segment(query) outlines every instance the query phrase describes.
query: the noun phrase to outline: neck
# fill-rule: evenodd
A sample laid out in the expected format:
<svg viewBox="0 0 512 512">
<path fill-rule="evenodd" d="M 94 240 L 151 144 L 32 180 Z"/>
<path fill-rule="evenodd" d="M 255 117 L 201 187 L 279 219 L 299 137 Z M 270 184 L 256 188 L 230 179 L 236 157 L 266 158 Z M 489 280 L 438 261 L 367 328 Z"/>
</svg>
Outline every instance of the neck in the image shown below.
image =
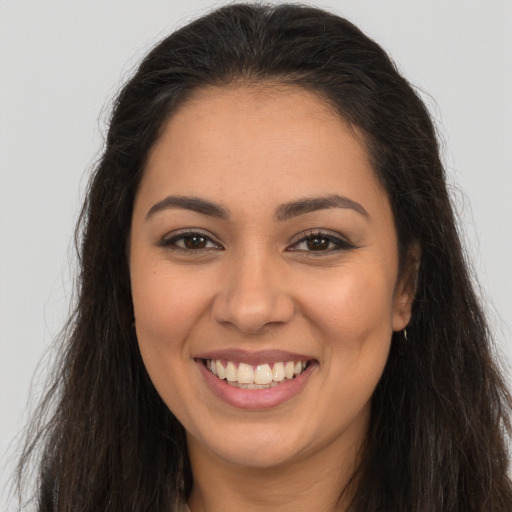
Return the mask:
<svg viewBox="0 0 512 512">
<path fill-rule="evenodd" d="M 194 482 L 192 491 L 188 501 L 192 512 L 239 512 L 240 510 L 284 512 L 295 512 L 299 510 L 318 512 L 346 512 L 355 491 L 357 480 L 355 473 L 359 463 L 361 442 L 354 442 L 340 447 L 336 441 L 310 455 L 306 455 L 291 462 L 271 467 L 259 468 L 236 465 L 219 458 L 189 435 L 188 442 L 189 452 Z"/>
</svg>

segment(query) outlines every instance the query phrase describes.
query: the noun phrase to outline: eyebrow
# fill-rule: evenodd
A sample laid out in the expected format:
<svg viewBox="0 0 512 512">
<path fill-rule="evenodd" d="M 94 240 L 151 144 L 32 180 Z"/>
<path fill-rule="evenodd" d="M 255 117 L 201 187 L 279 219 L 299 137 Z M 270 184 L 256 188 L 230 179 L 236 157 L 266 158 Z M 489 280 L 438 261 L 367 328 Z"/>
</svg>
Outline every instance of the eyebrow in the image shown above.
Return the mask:
<svg viewBox="0 0 512 512">
<path fill-rule="evenodd" d="M 224 219 L 228 218 L 229 214 L 228 210 L 221 206 L 201 198 L 185 196 L 169 196 L 153 205 L 146 214 L 146 220 L 153 216 L 155 214 L 162 211 L 175 208 L 190 210 L 205 215 Z"/>
<path fill-rule="evenodd" d="M 336 208 L 351 209 L 369 219 L 369 214 L 361 204 L 353 200 L 343 196 L 334 194 L 327 196 L 306 198 L 286 203 L 281 205 L 276 209 L 275 216 L 278 220 L 283 221 L 298 216 L 320 210 Z M 184 209 L 196 212 L 205 215 L 222 219 L 227 219 L 229 216 L 229 210 L 222 206 L 201 198 L 188 196 L 169 196 L 155 204 L 150 208 L 146 215 L 146 220 L 159 212 L 171 209 Z"/>
<path fill-rule="evenodd" d="M 286 220 L 301 215 L 324 209 L 340 208 L 353 210 L 367 218 L 370 217 L 365 208 L 359 203 L 353 200 L 343 196 L 334 194 L 328 196 L 307 198 L 287 203 L 280 206 L 276 209 L 275 217 L 279 220 Z"/>
</svg>

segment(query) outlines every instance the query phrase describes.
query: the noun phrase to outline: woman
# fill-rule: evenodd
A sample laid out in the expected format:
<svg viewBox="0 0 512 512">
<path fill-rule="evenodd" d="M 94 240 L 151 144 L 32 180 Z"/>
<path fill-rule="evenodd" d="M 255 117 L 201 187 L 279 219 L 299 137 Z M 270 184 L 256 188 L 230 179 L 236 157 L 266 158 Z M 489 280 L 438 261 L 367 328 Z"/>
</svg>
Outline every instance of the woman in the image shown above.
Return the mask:
<svg viewBox="0 0 512 512">
<path fill-rule="evenodd" d="M 455 226 L 433 127 L 426 108 L 380 48 L 344 19 L 316 9 L 294 6 L 236 5 L 220 9 L 172 34 L 152 50 L 116 99 L 104 153 L 91 182 L 80 225 L 80 290 L 60 368 L 40 414 L 57 407 L 34 439 L 44 446 L 40 475 L 39 510 L 183 510 L 187 501 L 192 512 L 220 510 L 411 511 L 511 511 L 512 487 L 506 475 L 510 398 L 491 356 L 485 320 L 473 290 Z M 19 471 L 22 475 L 35 445 L 30 440 Z"/>
</svg>

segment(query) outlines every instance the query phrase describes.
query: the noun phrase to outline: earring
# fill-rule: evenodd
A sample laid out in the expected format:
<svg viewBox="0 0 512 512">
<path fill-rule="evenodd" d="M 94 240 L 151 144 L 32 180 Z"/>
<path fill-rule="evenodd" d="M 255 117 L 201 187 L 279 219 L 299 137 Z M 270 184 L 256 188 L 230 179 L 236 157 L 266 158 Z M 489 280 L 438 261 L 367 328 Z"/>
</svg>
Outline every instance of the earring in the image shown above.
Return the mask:
<svg viewBox="0 0 512 512">
<path fill-rule="evenodd" d="M 403 332 L 404 338 L 407 343 L 407 341 L 408 339 L 406 327 L 405 329 L 404 327 Z"/>
</svg>

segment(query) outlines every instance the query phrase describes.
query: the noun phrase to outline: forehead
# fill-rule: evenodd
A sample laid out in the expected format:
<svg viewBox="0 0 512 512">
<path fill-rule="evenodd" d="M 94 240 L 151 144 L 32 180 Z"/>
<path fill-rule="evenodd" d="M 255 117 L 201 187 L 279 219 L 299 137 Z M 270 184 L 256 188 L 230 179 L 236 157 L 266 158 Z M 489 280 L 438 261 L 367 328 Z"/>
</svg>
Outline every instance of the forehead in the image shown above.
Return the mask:
<svg viewBox="0 0 512 512">
<path fill-rule="evenodd" d="M 164 126 L 160 137 L 150 153 L 141 189 L 150 187 L 154 193 L 161 192 L 212 196 L 228 201 L 231 196 L 267 202 L 273 197 L 292 200 L 299 197 L 334 193 L 360 195 L 364 189 L 380 196 L 382 191 L 374 175 L 361 133 L 342 118 L 326 100 L 319 95 L 296 86 L 276 84 L 236 85 L 203 88 L 196 91 L 175 111 Z"/>
</svg>

